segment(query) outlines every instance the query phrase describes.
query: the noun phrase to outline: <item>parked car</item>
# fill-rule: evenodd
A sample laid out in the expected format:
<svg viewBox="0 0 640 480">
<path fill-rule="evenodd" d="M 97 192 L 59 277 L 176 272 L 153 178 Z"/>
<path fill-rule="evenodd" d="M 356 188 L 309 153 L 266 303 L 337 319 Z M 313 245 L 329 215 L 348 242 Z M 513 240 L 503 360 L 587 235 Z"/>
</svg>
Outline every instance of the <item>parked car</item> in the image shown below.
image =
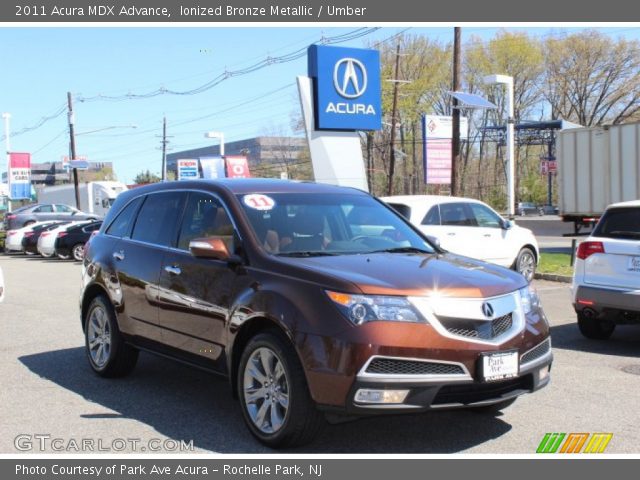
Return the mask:
<svg viewBox="0 0 640 480">
<path fill-rule="evenodd" d="M 58 227 L 64 222 L 54 222 L 49 224 L 45 223 L 37 226 L 32 226 L 31 230 L 27 230 L 24 234 L 21 242 L 22 246 L 22 250 L 25 254 L 30 255 L 37 254 L 37 243 L 41 234 L 46 231 L 48 231 Z"/>
<path fill-rule="evenodd" d="M 49 221 L 40 222 L 32 223 L 24 227 L 12 230 L 6 231 L 5 246 L 5 252 L 10 253 L 23 252 L 22 241 L 25 234 L 33 231 L 33 229 L 53 224 L 56 222 Z"/>
<path fill-rule="evenodd" d="M 481 201 L 468 198 L 422 195 L 384 197 L 382 199 L 407 218 L 424 234 L 438 240 L 442 248 L 455 253 L 493 263 L 516 270 L 529 281 L 533 279 L 539 258 L 539 251 L 536 239 L 531 231 L 503 218 L 490 207 Z"/>
<path fill-rule="evenodd" d="M 548 323 L 534 291 L 522 276 L 502 267 L 448 253 L 435 246 L 396 212 L 362 191 L 328 185 L 258 179 L 158 183 L 121 193 L 85 252 L 80 308 L 88 361 L 94 372 L 104 377 L 124 376 L 134 369 L 140 349 L 153 351 L 228 377 L 249 431 L 260 441 L 272 447 L 298 445 L 311 440 L 324 422 L 323 414 L 350 416 L 422 412 L 433 409 L 468 408 L 496 411 L 507 407 L 520 395 L 546 386 L 552 359 Z M 355 219 L 370 218 L 373 224 L 353 223 Z"/>
<path fill-rule="evenodd" d="M 90 223 L 90 221 L 84 221 L 63 223 L 50 230 L 42 232 L 38 239 L 37 250 L 40 255 L 46 258 L 50 258 L 56 254 L 55 247 L 55 243 L 58 233 L 67 229 L 73 226 Z"/>
<path fill-rule="evenodd" d="M 1 304 L 4 300 L 5 294 L 6 293 L 4 279 L 2 269 L 0 266 L 0 302 Z"/>
<path fill-rule="evenodd" d="M 551 205 L 540 205 L 538 208 L 538 212 L 540 216 L 549 215 L 559 215 L 559 209 L 557 206 Z"/>
<path fill-rule="evenodd" d="M 84 246 L 91 236 L 92 233 L 100 228 L 102 221 L 91 222 L 91 223 L 72 226 L 57 232 L 54 244 L 55 253 L 59 258 L 64 260 L 73 259 L 77 261 L 82 261 L 84 254 Z"/>
<path fill-rule="evenodd" d="M 529 202 L 518 202 L 516 209 L 516 213 L 521 216 L 532 215 L 539 214 L 539 207 L 533 203 Z"/>
<path fill-rule="evenodd" d="M 90 220 L 94 221 L 98 219 L 98 215 L 83 212 L 71 206 L 60 204 L 33 204 L 5 215 L 5 229 L 8 230 L 19 228 L 41 221 L 64 220 Z"/>
<path fill-rule="evenodd" d="M 640 303 L 637 298 L 640 287 L 640 200 L 612 204 L 606 210 L 591 235 L 577 247 L 573 281 L 573 304 L 576 312 L 579 329 L 584 336 L 591 339 L 606 339 L 610 337 L 618 324 L 640 324 Z"/>
</svg>

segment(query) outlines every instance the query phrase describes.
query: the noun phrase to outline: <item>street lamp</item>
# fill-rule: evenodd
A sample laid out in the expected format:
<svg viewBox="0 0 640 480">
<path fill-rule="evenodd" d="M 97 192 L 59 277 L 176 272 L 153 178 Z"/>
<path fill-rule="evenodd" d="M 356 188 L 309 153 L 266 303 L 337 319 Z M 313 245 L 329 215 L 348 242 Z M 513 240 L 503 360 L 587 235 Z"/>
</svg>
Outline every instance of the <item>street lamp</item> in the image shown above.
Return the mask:
<svg viewBox="0 0 640 480">
<path fill-rule="evenodd" d="M 10 113 L 5 112 L 1 114 L 4 121 L 5 135 L 6 154 L 7 164 L 7 212 L 11 212 L 11 203 L 9 199 L 10 195 L 11 195 L 10 190 L 10 143 L 9 126 L 11 115 Z"/>
<path fill-rule="evenodd" d="M 224 156 L 224 136 L 223 132 L 215 131 L 210 131 L 205 133 L 205 137 L 208 138 L 215 138 L 219 139 L 220 145 L 220 147 L 219 152 L 220 156 Z"/>
<path fill-rule="evenodd" d="M 508 184 L 508 214 L 511 219 L 515 216 L 515 175 L 514 152 L 514 94 L 513 77 L 505 75 L 496 75 L 489 75 L 484 77 L 484 82 L 488 84 L 504 84 L 507 88 L 507 109 L 508 115 L 506 132 L 506 136 L 508 172 L 507 178 Z"/>
</svg>

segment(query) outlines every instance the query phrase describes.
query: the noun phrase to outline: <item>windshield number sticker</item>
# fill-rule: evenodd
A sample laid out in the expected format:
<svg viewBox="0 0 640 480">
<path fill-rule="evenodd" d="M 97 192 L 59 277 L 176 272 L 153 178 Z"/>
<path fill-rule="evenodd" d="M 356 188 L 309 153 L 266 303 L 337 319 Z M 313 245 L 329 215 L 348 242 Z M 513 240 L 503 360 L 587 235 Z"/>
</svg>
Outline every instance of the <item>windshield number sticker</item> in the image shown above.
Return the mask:
<svg viewBox="0 0 640 480">
<path fill-rule="evenodd" d="M 271 210 L 275 205 L 274 199 L 268 196 L 260 194 L 252 194 L 243 196 L 243 202 L 249 207 L 253 209 L 264 211 Z"/>
</svg>

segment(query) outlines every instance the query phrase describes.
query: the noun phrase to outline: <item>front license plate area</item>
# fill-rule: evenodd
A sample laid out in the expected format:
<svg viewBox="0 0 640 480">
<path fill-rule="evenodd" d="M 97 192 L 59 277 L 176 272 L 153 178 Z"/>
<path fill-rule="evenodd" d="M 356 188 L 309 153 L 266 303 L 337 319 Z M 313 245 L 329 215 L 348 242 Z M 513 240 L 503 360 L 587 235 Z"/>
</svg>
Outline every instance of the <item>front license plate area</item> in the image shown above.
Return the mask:
<svg viewBox="0 0 640 480">
<path fill-rule="evenodd" d="M 519 372 L 518 351 L 510 351 L 483 353 L 481 357 L 481 370 L 482 378 L 487 382 L 497 381 L 517 377 Z"/>
</svg>

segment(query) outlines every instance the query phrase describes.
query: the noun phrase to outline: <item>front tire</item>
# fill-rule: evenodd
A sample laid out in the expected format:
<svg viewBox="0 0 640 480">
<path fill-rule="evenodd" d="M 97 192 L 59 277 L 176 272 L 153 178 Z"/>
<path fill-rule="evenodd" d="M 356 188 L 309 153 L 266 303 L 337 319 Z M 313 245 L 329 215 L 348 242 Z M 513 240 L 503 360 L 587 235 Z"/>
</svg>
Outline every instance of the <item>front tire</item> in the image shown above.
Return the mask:
<svg viewBox="0 0 640 480">
<path fill-rule="evenodd" d="M 524 247 L 519 252 L 514 265 L 516 271 L 523 275 L 528 282 L 532 281 L 534 277 L 536 268 L 536 257 L 534 252 L 528 247 Z"/>
<path fill-rule="evenodd" d="M 266 332 L 257 335 L 250 340 L 242 354 L 237 377 L 237 389 L 245 422 L 251 432 L 259 441 L 272 448 L 290 447 L 303 445 L 312 441 L 320 430 L 324 423 L 324 418 L 318 410 L 310 395 L 303 369 L 292 346 L 278 334 Z"/>
<path fill-rule="evenodd" d="M 93 299 L 88 309 L 84 320 L 85 340 L 85 348 L 89 363 L 94 372 L 103 377 L 121 377 L 130 373 L 136 365 L 138 357 L 138 350 L 125 343 L 118 327 L 114 311 L 108 299 L 102 294 Z"/>
<path fill-rule="evenodd" d="M 587 316 L 582 313 L 578 313 L 577 316 L 578 326 L 581 333 L 585 338 L 596 340 L 605 340 L 610 338 L 615 329 L 616 325 L 612 321 L 598 319 L 594 316 Z"/>
</svg>

